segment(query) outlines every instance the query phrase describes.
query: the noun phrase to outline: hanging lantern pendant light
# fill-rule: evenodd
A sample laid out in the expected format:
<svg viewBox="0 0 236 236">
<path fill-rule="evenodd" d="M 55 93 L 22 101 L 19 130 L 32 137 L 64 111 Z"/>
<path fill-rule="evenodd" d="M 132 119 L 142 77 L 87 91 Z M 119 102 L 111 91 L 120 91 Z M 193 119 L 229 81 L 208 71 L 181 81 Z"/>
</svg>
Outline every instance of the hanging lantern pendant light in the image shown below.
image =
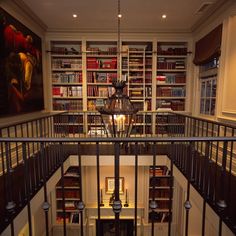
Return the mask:
<svg viewBox="0 0 236 236">
<path fill-rule="evenodd" d="M 126 87 L 125 81 L 115 81 L 111 84 L 115 89 L 115 93 L 110 97 L 107 100 L 104 106 L 97 109 L 100 113 L 102 118 L 102 122 L 105 128 L 107 136 L 110 137 L 129 137 L 131 132 L 133 122 L 138 109 L 135 108 L 129 99 L 129 97 L 123 93 L 123 89 Z"/>
</svg>

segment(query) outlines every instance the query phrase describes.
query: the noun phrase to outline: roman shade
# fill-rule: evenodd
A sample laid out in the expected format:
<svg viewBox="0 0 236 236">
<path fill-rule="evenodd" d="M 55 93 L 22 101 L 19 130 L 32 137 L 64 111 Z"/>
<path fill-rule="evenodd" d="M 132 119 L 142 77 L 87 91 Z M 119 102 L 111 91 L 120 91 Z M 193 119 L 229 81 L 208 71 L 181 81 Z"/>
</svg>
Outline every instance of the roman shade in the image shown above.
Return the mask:
<svg viewBox="0 0 236 236">
<path fill-rule="evenodd" d="M 195 56 L 193 61 L 195 65 L 201 65 L 206 63 L 212 60 L 212 59 L 220 56 L 221 43 L 222 33 L 222 24 L 218 26 L 215 29 L 210 32 L 205 36 L 195 43 Z"/>
</svg>

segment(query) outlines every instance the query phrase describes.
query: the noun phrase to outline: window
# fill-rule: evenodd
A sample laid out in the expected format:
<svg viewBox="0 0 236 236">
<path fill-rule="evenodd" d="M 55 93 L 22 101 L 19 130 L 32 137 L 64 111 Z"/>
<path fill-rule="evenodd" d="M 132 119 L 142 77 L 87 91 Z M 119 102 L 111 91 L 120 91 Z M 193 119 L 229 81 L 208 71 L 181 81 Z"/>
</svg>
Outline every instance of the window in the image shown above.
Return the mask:
<svg viewBox="0 0 236 236">
<path fill-rule="evenodd" d="M 201 90 L 200 93 L 200 114 L 215 116 L 216 99 L 217 79 L 217 75 L 219 63 L 219 59 L 218 58 L 214 58 L 213 60 L 208 63 L 204 64 L 200 66 L 200 86 Z"/>
</svg>

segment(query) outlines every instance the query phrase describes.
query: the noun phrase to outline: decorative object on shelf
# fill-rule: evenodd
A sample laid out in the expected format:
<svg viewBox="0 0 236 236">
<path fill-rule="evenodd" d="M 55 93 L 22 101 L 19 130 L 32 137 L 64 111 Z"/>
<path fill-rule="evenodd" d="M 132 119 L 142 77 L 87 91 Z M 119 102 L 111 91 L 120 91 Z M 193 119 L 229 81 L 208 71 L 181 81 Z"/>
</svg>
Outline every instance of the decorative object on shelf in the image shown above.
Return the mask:
<svg viewBox="0 0 236 236">
<path fill-rule="evenodd" d="M 100 193 L 100 204 L 98 205 L 103 206 L 104 206 L 103 199 L 103 190 L 101 188 Z"/>
<path fill-rule="evenodd" d="M 136 114 L 138 110 L 138 109 L 134 108 L 133 104 L 130 101 L 128 96 L 123 94 L 123 90 L 125 86 L 126 86 L 125 81 L 114 81 L 112 84 L 115 89 L 115 93 L 110 97 L 107 99 L 106 103 L 103 107 L 99 107 L 98 110 L 100 112 L 102 119 L 103 124 L 105 128 L 107 136 L 110 137 L 129 137 L 130 134 L 132 129 L 132 125 Z"/>
<path fill-rule="evenodd" d="M 154 211 L 154 210 L 158 208 L 158 205 L 156 201 L 155 200 L 151 200 L 149 204 L 149 208 Z"/>
<path fill-rule="evenodd" d="M 113 194 L 115 189 L 115 178 L 113 177 L 106 177 L 105 180 L 105 190 L 107 194 Z M 122 194 L 124 193 L 124 177 L 120 177 L 119 180 L 119 193 Z"/>
<path fill-rule="evenodd" d="M 126 189 L 125 198 L 125 202 L 124 207 L 128 207 L 129 206 L 128 195 L 128 189 Z"/>
<path fill-rule="evenodd" d="M 114 201 L 115 197 L 115 193 L 114 190 L 109 200 L 109 206 L 113 206 Z"/>
<path fill-rule="evenodd" d="M 84 202 L 80 200 L 79 201 L 75 201 L 74 204 L 75 208 L 79 210 L 79 212 L 82 212 L 84 210 L 85 206 Z"/>
</svg>

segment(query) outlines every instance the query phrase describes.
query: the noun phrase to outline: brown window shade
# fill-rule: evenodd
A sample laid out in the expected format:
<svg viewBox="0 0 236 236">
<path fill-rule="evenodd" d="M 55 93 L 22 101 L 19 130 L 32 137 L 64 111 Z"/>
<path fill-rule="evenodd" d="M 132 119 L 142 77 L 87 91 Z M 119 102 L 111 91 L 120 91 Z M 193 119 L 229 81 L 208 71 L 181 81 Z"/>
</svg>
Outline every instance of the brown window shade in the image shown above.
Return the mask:
<svg viewBox="0 0 236 236">
<path fill-rule="evenodd" d="M 222 34 L 222 24 L 218 26 L 213 30 L 201 39 L 195 43 L 195 54 L 194 61 L 193 61 L 195 65 L 201 65 L 206 63 L 212 60 L 213 58 L 221 56 L 220 55 L 221 42 Z"/>
</svg>

